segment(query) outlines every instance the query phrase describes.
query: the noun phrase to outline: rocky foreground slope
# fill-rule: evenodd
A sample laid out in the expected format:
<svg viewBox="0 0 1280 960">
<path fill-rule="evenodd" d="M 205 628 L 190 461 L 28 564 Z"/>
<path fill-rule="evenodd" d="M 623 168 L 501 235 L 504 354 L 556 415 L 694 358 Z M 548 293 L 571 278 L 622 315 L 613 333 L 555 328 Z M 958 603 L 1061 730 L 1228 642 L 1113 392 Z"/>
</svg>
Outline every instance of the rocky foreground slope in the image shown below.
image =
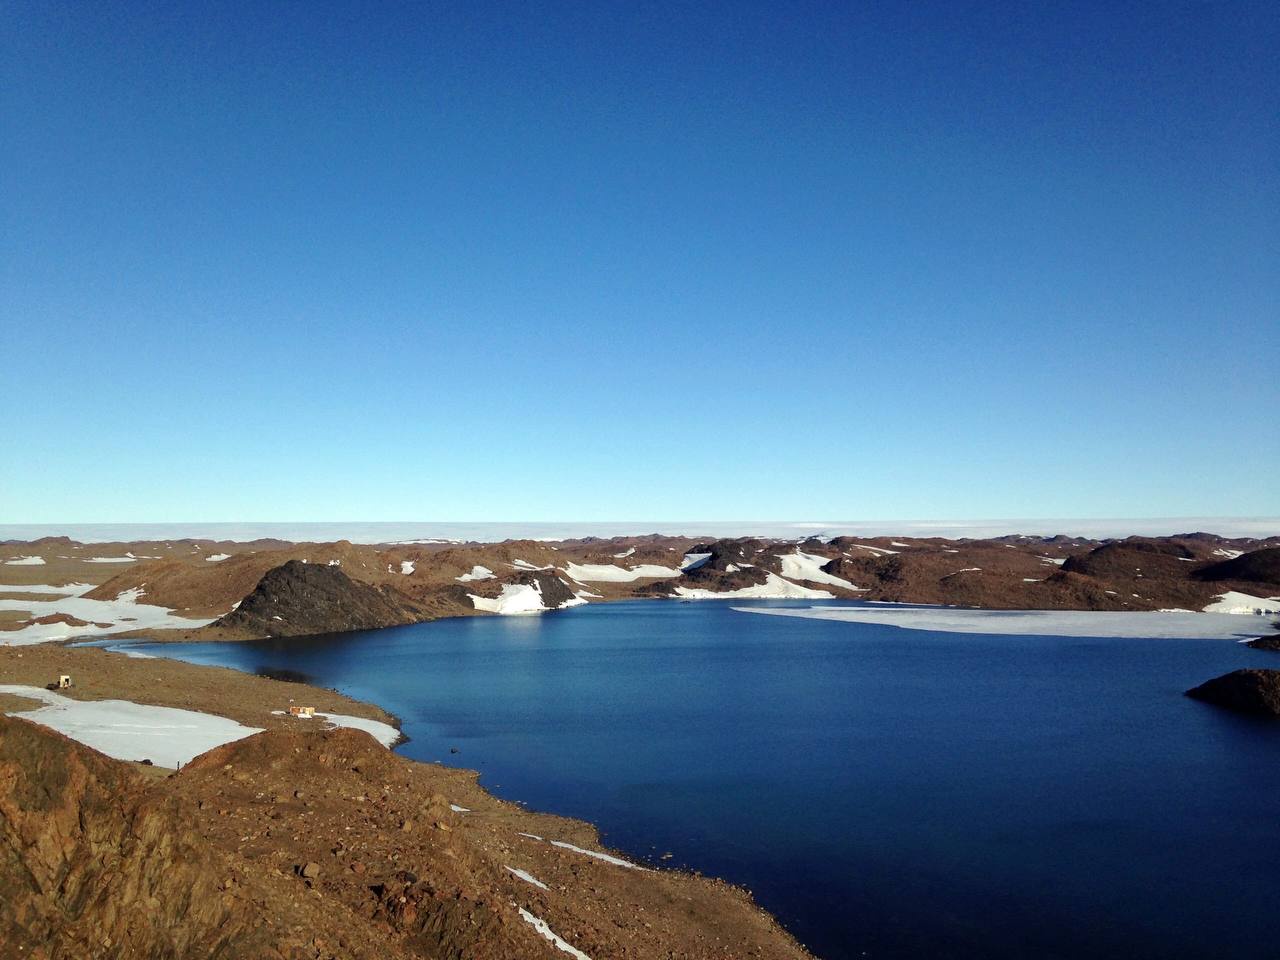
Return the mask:
<svg viewBox="0 0 1280 960">
<path fill-rule="evenodd" d="M 182 958 L 476 958 L 695 958 L 753 957 L 800 960 L 809 956 L 740 890 L 698 877 L 637 867 L 602 851 L 593 830 L 580 822 L 533 814 L 494 799 L 475 785 L 474 774 L 405 760 L 354 730 L 274 729 L 209 752 L 170 777 L 151 778 L 33 723 L 0 717 L 0 953 L 7 957 Z"/>
</svg>

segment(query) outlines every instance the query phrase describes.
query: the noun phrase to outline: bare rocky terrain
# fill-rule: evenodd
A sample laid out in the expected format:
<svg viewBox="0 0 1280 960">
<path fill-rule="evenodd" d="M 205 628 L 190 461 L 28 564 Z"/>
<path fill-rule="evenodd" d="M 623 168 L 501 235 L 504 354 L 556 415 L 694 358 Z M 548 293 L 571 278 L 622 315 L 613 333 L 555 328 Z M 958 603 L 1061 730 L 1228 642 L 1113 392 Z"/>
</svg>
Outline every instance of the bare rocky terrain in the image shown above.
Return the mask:
<svg viewBox="0 0 1280 960">
<path fill-rule="evenodd" d="M 64 622 L 67 636 L 87 636 L 108 625 L 95 611 L 15 610 L 21 600 L 49 600 L 48 596 L 26 591 L 64 584 L 88 584 L 84 599 L 109 603 L 123 597 L 166 609 L 182 622 L 137 631 L 159 639 L 242 639 L 345 631 L 496 612 L 523 612 L 618 599 L 691 596 L 838 598 L 1006 609 L 1147 610 L 1205 608 L 1230 591 L 1265 600 L 1280 594 L 1280 539 L 1256 540 L 1192 533 L 1175 537 L 1095 541 L 1078 538 L 1012 536 L 983 540 L 841 537 L 793 541 L 740 538 L 704 542 L 657 535 L 555 542 L 523 541 L 461 544 L 387 544 L 177 541 L 85 545 L 62 538 L 0 544 L 0 599 L 10 601 L 0 613 L 0 642 L 31 624 Z"/>
</svg>

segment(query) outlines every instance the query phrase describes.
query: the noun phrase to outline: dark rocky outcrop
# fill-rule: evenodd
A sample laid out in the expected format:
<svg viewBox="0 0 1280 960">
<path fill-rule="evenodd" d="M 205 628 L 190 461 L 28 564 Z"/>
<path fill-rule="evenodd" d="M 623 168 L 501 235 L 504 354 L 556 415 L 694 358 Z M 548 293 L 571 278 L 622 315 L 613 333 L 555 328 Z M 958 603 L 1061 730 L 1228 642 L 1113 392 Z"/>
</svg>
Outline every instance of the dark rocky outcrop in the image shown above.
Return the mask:
<svg viewBox="0 0 1280 960">
<path fill-rule="evenodd" d="M 1280 670 L 1270 669 L 1241 669 L 1211 680 L 1188 691 L 1187 696 L 1225 708 L 1249 714 L 1280 717 Z"/>
<path fill-rule="evenodd" d="M 379 586 L 351 579 L 337 566 L 314 564 L 293 560 L 267 571 L 252 592 L 242 600 L 237 608 L 217 621 L 213 626 L 260 636 L 300 636 L 395 626 L 417 622 L 425 618 L 425 613 L 408 597 L 391 587 Z"/>
<path fill-rule="evenodd" d="M 522 575 L 515 578 L 515 582 L 524 582 L 534 586 L 541 595 L 545 606 L 549 609 L 556 609 L 566 602 L 575 599 L 576 595 L 561 578 L 556 572 L 546 571 L 540 571 Z"/>
<path fill-rule="evenodd" d="M 1267 584 L 1280 586 L 1280 548 L 1265 548 L 1214 564 L 1196 571 L 1193 575 L 1198 580 L 1215 582 L 1232 581 Z"/>
<path fill-rule="evenodd" d="M 1277 634 L 1269 636 L 1261 637 L 1248 641 L 1247 645 L 1255 649 L 1269 651 L 1280 652 L 1280 634 Z"/>
</svg>

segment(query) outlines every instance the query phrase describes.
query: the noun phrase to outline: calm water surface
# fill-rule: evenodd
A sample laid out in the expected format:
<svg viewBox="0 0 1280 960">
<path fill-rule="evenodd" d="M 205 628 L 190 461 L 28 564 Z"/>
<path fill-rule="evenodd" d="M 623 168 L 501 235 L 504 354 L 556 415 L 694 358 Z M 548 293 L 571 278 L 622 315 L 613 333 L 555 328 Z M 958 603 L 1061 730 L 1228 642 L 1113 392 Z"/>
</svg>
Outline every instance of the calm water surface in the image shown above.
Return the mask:
<svg viewBox="0 0 1280 960">
<path fill-rule="evenodd" d="M 745 885 L 813 952 L 830 960 L 866 957 L 1280 957 L 1280 724 L 1244 719 L 1180 696 L 1190 686 L 1239 666 L 1280 666 L 1280 657 L 1223 641 L 1077 639 L 927 633 L 883 626 L 745 615 L 722 603 L 625 602 L 527 618 L 468 618 L 380 631 L 295 640 L 137 648 L 248 671 L 289 669 L 397 713 L 410 740 L 398 749 L 408 757 L 479 769 L 483 784 L 504 798 L 597 823 L 607 843 L 641 859 L 672 852 L 671 862 Z"/>
</svg>

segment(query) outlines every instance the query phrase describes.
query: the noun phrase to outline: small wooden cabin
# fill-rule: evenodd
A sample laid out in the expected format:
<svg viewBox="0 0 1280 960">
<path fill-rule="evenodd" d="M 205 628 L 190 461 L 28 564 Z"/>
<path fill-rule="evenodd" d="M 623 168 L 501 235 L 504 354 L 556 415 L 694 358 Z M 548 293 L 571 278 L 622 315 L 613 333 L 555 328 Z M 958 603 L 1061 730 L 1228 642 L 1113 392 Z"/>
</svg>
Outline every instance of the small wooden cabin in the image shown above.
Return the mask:
<svg viewBox="0 0 1280 960">
<path fill-rule="evenodd" d="M 315 714 L 315 708 L 312 706 L 307 706 L 291 705 L 289 708 L 289 714 L 296 717 L 305 718 L 313 718 Z"/>
<path fill-rule="evenodd" d="M 59 675 L 57 686 L 58 689 L 66 689 L 72 687 L 72 681 L 70 675 Z"/>
</svg>

